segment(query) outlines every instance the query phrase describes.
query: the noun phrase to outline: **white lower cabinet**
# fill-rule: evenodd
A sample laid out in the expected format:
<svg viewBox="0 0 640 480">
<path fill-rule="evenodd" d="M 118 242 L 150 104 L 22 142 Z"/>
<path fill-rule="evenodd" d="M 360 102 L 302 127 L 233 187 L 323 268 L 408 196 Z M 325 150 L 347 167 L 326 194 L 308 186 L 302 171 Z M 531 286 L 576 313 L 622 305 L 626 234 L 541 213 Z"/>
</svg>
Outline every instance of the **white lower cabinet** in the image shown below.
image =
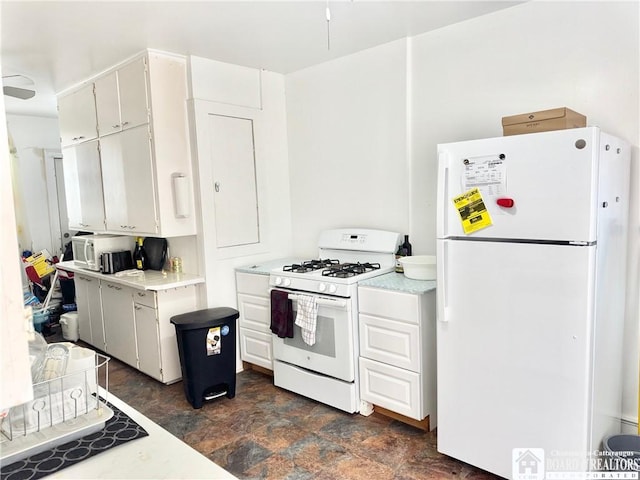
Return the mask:
<svg viewBox="0 0 640 480">
<path fill-rule="evenodd" d="M 166 384 L 172 383 L 182 378 L 175 328 L 170 322 L 173 316 L 197 310 L 196 285 L 183 286 L 154 291 L 129 287 L 94 276 L 79 275 L 75 273 L 76 297 L 80 335 L 81 339 L 121 361 Z"/>
<path fill-rule="evenodd" d="M 136 341 L 138 357 L 138 369 L 144 373 L 159 380 L 162 380 L 162 365 L 160 351 L 157 312 L 155 308 L 134 302 Z"/>
<path fill-rule="evenodd" d="M 100 350 L 105 351 L 105 344 L 103 322 L 102 307 L 100 291 L 100 280 L 75 273 L 74 277 L 78 319 L 79 334 L 79 338 L 83 341 L 94 346 Z"/>
<path fill-rule="evenodd" d="M 272 370 L 273 368 L 273 357 L 271 333 L 266 333 L 240 327 L 240 338 L 241 360 Z"/>
<path fill-rule="evenodd" d="M 372 404 L 421 422 L 428 416 L 430 429 L 436 428 L 436 368 L 435 291 L 418 294 L 361 286 L 358 288 L 359 306 L 359 329 L 360 351 L 359 366 L 361 399 Z"/>
<path fill-rule="evenodd" d="M 236 277 L 239 317 L 240 356 L 242 360 L 269 370 L 273 370 L 272 335 L 270 328 L 269 276 L 265 275 L 237 272 Z"/>
<path fill-rule="evenodd" d="M 133 289 L 109 282 L 103 280 L 101 289 L 106 346 L 106 352 L 111 355 L 137 369 L 138 367 L 136 340 L 136 332 L 134 320 L 133 297 Z"/>
</svg>

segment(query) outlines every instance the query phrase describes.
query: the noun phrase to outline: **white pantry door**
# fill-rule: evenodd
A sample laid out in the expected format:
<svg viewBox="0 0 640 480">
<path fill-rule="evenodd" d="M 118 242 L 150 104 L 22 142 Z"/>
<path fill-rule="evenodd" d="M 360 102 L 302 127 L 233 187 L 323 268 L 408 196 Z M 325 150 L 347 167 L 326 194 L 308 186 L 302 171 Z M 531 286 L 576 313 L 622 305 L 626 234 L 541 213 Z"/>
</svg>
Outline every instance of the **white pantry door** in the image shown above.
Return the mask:
<svg viewBox="0 0 640 480">
<path fill-rule="evenodd" d="M 253 119 L 210 114 L 208 126 L 213 177 L 214 202 L 217 248 L 259 243 L 259 231 L 254 144 Z"/>
</svg>

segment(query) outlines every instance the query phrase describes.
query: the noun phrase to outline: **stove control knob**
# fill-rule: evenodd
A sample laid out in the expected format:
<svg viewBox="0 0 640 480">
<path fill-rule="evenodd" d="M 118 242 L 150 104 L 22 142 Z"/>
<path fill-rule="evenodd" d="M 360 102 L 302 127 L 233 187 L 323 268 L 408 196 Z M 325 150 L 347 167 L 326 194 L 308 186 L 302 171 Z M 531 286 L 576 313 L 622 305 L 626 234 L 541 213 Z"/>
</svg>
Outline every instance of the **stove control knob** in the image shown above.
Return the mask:
<svg viewBox="0 0 640 480">
<path fill-rule="evenodd" d="M 284 286 L 290 286 L 291 284 L 291 280 L 289 278 L 285 278 L 284 281 Z"/>
<path fill-rule="evenodd" d="M 280 277 L 275 277 L 275 284 L 277 285 L 281 285 L 282 283 L 282 278 Z"/>
<path fill-rule="evenodd" d="M 324 283 L 320 283 L 318 287 L 318 289 L 320 292 L 324 292 L 326 289 L 326 285 Z"/>
<path fill-rule="evenodd" d="M 334 293 L 338 290 L 337 289 L 336 285 L 330 284 L 329 287 L 329 293 Z"/>
</svg>

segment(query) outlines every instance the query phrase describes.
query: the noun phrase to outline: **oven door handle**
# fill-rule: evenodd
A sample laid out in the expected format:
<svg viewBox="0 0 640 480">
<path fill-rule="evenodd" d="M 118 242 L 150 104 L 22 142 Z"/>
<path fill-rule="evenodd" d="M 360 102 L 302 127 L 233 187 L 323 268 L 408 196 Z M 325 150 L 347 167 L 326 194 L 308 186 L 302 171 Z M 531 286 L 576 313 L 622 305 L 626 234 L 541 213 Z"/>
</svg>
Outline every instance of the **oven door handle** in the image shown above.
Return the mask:
<svg viewBox="0 0 640 480">
<path fill-rule="evenodd" d="M 340 299 L 336 299 L 320 297 L 316 297 L 316 303 L 319 305 L 335 307 L 340 308 L 344 308 L 347 304 L 346 300 Z M 289 294 L 288 298 L 291 300 L 296 301 L 298 300 L 299 296 L 295 294 Z"/>
</svg>

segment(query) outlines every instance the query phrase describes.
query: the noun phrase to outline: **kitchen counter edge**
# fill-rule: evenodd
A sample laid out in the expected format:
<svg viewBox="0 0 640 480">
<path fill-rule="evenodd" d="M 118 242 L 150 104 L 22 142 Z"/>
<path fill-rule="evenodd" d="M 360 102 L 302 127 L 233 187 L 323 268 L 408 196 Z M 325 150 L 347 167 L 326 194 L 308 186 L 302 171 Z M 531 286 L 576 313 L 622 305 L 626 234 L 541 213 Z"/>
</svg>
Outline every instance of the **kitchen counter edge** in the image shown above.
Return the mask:
<svg viewBox="0 0 640 480">
<path fill-rule="evenodd" d="M 121 276 L 119 277 L 114 274 L 104 274 L 75 266 L 74 261 L 68 261 L 64 262 L 60 262 L 55 265 L 57 269 L 75 273 L 85 276 L 120 284 L 133 288 L 145 290 L 158 291 L 204 283 L 204 277 L 192 274 L 167 272 L 164 274 L 160 271 L 148 270 L 144 271 L 144 275 L 138 276 Z"/>
<path fill-rule="evenodd" d="M 235 267 L 236 272 L 264 275 L 269 275 L 271 271 L 277 268 L 281 268 L 285 265 L 289 265 L 297 262 L 300 263 L 300 259 L 295 257 L 288 257 L 258 262 L 253 264 Z"/>
<path fill-rule="evenodd" d="M 410 279 L 400 273 L 392 272 L 358 282 L 358 287 L 368 287 L 414 294 L 421 294 L 432 291 L 436 289 L 436 280 L 418 280 Z"/>
<path fill-rule="evenodd" d="M 178 438 L 111 393 L 107 393 L 99 386 L 100 395 L 127 415 L 147 431 L 148 435 L 108 450 L 45 477 L 49 479 L 123 479 L 128 478 L 145 479 L 167 479 L 186 478 L 193 479 L 238 480 L 236 477 Z"/>
</svg>

